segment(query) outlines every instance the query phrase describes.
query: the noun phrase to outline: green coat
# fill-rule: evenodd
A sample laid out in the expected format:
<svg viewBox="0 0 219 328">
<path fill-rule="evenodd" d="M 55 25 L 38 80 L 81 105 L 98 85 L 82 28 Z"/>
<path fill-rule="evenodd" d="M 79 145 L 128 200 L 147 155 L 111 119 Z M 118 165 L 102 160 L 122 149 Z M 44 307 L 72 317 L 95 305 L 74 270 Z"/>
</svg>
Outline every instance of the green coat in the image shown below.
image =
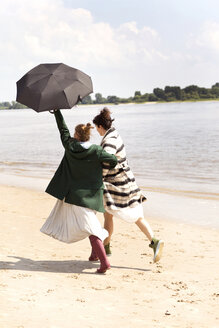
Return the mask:
<svg viewBox="0 0 219 328">
<path fill-rule="evenodd" d="M 103 192 L 104 188 L 102 178 L 102 162 L 109 163 L 111 168 L 115 167 L 117 163 L 117 158 L 114 156 L 104 151 L 101 146 L 96 145 L 92 145 L 87 149 L 83 148 L 79 142 L 75 138 L 71 138 L 70 134 L 60 111 L 59 110 L 54 112 L 58 128 L 60 132 L 62 143 L 65 149 L 65 154 L 59 166 L 47 188 L 46 192 L 62 201 L 65 197 L 65 202 L 92 209 L 100 212 L 104 212 L 103 199 Z"/>
</svg>

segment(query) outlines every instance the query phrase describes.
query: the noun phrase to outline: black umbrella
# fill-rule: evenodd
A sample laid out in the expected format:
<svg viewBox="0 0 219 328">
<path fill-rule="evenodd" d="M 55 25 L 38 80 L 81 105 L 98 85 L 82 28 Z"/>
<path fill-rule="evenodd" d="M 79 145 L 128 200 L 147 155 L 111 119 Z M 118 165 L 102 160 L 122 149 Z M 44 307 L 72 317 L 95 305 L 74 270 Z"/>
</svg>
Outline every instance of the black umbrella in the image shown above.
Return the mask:
<svg viewBox="0 0 219 328">
<path fill-rule="evenodd" d="M 92 82 L 89 76 L 81 71 L 61 63 L 55 64 L 41 64 L 35 67 L 25 74 L 17 83 L 17 101 L 33 109 L 38 112 L 53 110 L 57 109 L 72 108 L 79 100 L 93 92 Z"/>
</svg>

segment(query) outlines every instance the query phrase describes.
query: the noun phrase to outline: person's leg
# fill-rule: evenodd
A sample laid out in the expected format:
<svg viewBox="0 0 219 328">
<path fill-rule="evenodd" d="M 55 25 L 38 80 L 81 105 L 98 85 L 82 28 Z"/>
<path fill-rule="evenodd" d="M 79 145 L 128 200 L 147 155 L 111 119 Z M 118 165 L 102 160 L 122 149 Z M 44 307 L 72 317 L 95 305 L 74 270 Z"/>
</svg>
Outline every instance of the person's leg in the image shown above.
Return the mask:
<svg viewBox="0 0 219 328">
<path fill-rule="evenodd" d="M 91 254 L 89 258 L 89 261 L 94 262 L 98 262 L 99 260 L 98 256 L 97 255 L 92 246 L 92 245 L 91 243 L 92 251 L 91 249 Z"/>
<path fill-rule="evenodd" d="M 95 251 L 92 245 L 92 241 L 91 243 L 92 238 L 90 238 L 92 235 L 90 236 L 89 237 L 90 242 L 91 246 L 91 254 L 88 260 L 91 262 L 95 262 L 99 261 L 99 260 Z"/>
<path fill-rule="evenodd" d="M 111 237 L 113 233 L 113 215 L 112 215 L 107 212 L 105 212 L 104 215 L 104 228 L 108 231 L 109 235 L 104 241 L 104 245 L 106 245 L 110 243 Z"/>
<path fill-rule="evenodd" d="M 104 241 L 104 245 L 105 251 L 107 256 L 111 256 L 112 253 L 111 252 L 110 245 L 111 237 L 113 233 L 113 215 L 112 215 L 107 212 L 105 212 L 104 215 L 104 228 L 108 231 L 109 235 Z"/>
<path fill-rule="evenodd" d="M 105 273 L 109 268 L 110 270 L 110 264 L 106 256 L 105 250 L 102 242 L 99 238 L 93 235 L 90 235 L 89 237 L 92 248 L 97 256 L 100 260 L 101 265 L 99 269 L 97 269 L 97 273 Z"/>
<path fill-rule="evenodd" d="M 140 229 L 147 237 L 149 239 L 150 243 L 149 248 L 150 246 L 153 250 L 154 254 L 153 262 L 158 262 L 160 259 L 161 258 L 164 244 L 163 240 L 159 240 L 155 238 L 152 230 L 148 222 L 143 218 L 139 218 L 135 223 Z"/>
<path fill-rule="evenodd" d="M 140 218 L 135 222 L 136 224 L 142 232 L 146 235 L 150 242 L 151 242 L 153 237 L 154 237 L 154 234 L 148 222 L 143 218 Z"/>
</svg>

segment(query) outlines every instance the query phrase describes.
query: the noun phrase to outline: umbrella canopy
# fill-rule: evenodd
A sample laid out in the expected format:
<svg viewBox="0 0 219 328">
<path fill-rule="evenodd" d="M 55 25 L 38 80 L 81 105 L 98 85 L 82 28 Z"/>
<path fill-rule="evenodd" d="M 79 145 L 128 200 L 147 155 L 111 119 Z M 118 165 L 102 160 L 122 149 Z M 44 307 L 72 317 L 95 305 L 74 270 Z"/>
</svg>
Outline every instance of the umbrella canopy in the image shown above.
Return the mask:
<svg viewBox="0 0 219 328">
<path fill-rule="evenodd" d="M 79 70 L 66 65 L 62 63 L 55 64 L 41 64 L 35 67 L 25 74 L 17 83 L 17 96 L 16 101 L 25 105 L 33 109 L 38 112 L 67 108 L 72 108 L 79 100 L 93 92 L 93 88 L 91 78 L 86 74 Z"/>
</svg>

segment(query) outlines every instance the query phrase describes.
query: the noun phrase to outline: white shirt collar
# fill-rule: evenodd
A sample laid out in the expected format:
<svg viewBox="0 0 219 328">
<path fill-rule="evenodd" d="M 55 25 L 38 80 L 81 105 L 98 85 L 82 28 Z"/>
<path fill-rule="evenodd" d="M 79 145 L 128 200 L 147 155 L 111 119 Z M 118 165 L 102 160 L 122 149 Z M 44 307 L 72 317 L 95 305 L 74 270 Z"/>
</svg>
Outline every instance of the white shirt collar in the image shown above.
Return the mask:
<svg viewBox="0 0 219 328">
<path fill-rule="evenodd" d="M 92 144 L 91 145 L 90 141 L 86 141 L 84 142 L 80 142 L 81 146 L 86 149 L 88 149 Z"/>
</svg>

